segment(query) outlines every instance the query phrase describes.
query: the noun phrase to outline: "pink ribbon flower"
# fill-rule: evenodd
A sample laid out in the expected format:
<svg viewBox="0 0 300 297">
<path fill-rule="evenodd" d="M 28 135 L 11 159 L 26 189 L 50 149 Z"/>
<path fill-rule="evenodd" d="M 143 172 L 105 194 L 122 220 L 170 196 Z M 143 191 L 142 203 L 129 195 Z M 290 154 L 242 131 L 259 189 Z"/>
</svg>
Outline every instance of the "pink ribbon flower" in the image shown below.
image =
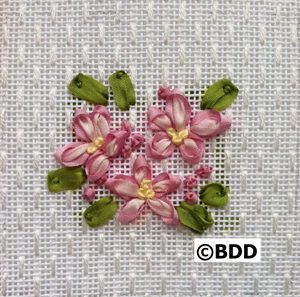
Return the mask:
<svg viewBox="0 0 300 297">
<path fill-rule="evenodd" d="M 184 182 L 183 182 L 185 187 L 189 188 L 193 188 L 193 187 L 197 186 L 197 178 L 195 176 L 189 175 L 185 177 Z"/>
<path fill-rule="evenodd" d="M 184 197 L 185 201 L 190 204 L 196 204 L 198 201 L 198 195 L 196 193 L 192 192 L 187 192 Z"/>
<path fill-rule="evenodd" d="M 92 202 L 95 198 L 95 190 L 93 188 L 89 187 L 85 187 L 83 192 L 83 196 L 84 200 L 86 200 L 88 202 Z"/>
<path fill-rule="evenodd" d="M 55 156 L 58 162 L 67 167 L 72 167 L 84 165 L 87 176 L 89 180 L 98 184 L 103 180 L 109 167 L 110 161 L 109 159 L 119 155 L 126 141 L 130 135 L 130 132 L 122 130 L 118 131 L 111 131 L 109 126 L 110 122 L 110 116 L 106 107 L 102 106 L 96 106 L 90 114 L 83 110 L 79 109 L 76 111 L 73 121 L 73 127 L 78 141 L 67 145 L 57 150 Z"/>
<path fill-rule="evenodd" d="M 195 174 L 201 178 L 206 178 L 210 177 L 211 173 L 212 173 L 213 169 L 211 166 L 207 165 L 206 166 L 202 166 L 200 167 L 195 170 Z"/>
<path fill-rule="evenodd" d="M 136 133 L 132 135 L 131 140 L 131 146 L 133 150 L 137 150 L 138 149 L 142 146 L 144 142 L 144 138 L 143 135 L 139 134 L 140 133 Z"/>
<path fill-rule="evenodd" d="M 155 213 L 160 216 L 164 223 L 172 225 L 175 225 L 179 223 L 177 213 L 171 200 L 166 197 L 167 194 L 176 190 L 179 186 L 181 182 L 180 178 L 177 176 L 170 175 L 164 172 L 153 178 L 151 168 L 148 162 L 140 155 L 134 162 L 132 170 L 132 176 L 122 175 L 117 175 L 112 178 L 108 179 L 105 185 L 114 193 L 125 200 L 126 204 L 121 209 L 119 215 L 119 221 L 124 224 L 126 224 L 136 219 L 143 210 L 147 206 Z"/>
<path fill-rule="evenodd" d="M 155 107 L 151 107 L 148 112 L 148 122 L 150 127 L 155 134 L 149 141 L 147 145 L 146 152 L 147 156 L 159 160 L 168 158 L 174 151 L 178 147 L 183 157 L 188 163 L 193 164 L 199 163 L 205 149 L 204 139 L 213 137 L 223 132 L 229 128 L 231 124 L 231 120 L 219 112 L 214 110 L 206 110 L 197 112 L 194 118 L 190 121 L 191 115 L 191 107 L 183 92 L 177 89 L 172 89 L 165 87 L 161 87 L 158 93 L 160 98 L 166 101 L 165 111 Z"/>
</svg>

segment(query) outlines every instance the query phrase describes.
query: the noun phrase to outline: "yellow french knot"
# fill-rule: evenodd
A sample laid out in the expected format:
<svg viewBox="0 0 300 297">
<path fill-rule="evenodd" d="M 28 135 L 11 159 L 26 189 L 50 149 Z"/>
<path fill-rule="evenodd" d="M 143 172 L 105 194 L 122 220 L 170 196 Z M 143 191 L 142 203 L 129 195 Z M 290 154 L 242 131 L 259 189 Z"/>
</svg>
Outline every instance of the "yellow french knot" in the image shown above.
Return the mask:
<svg viewBox="0 0 300 297">
<path fill-rule="evenodd" d="M 92 154 L 96 152 L 104 143 L 104 139 L 101 137 L 97 137 L 87 148 L 87 150 L 86 150 L 88 154 Z"/>
<path fill-rule="evenodd" d="M 154 198 L 155 194 L 155 193 L 152 188 L 152 184 L 151 180 L 150 180 L 145 179 L 141 182 L 140 187 L 137 192 L 139 198 L 144 199 L 150 199 Z"/>
<path fill-rule="evenodd" d="M 168 128 L 167 131 L 168 136 L 171 138 L 173 144 L 178 145 L 179 145 L 188 137 L 189 133 L 188 129 L 184 129 L 178 132 L 173 128 Z"/>
</svg>

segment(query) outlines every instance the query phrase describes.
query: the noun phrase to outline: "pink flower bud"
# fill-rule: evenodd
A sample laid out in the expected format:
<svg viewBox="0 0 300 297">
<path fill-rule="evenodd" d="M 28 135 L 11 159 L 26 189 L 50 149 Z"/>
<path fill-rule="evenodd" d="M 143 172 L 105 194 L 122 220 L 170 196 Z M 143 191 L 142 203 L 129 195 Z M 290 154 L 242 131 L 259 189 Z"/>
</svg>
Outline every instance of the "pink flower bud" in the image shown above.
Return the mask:
<svg viewBox="0 0 300 297">
<path fill-rule="evenodd" d="M 185 187 L 192 188 L 196 186 L 197 184 L 197 178 L 191 175 L 189 175 L 185 177 L 184 181 L 184 185 Z"/>
<path fill-rule="evenodd" d="M 121 152 L 121 156 L 125 159 L 127 159 L 131 156 L 132 152 L 132 150 L 130 146 L 131 145 L 125 144 Z"/>
<path fill-rule="evenodd" d="M 135 133 L 134 135 L 133 133 L 131 140 L 131 144 L 132 150 L 136 150 L 140 148 L 143 144 L 145 139 L 144 139 L 143 135 L 139 134 L 140 133 Z"/>
<path fill-rule="evenodd" d="M 167 97 L 172 93 L 171 89 L 167 86 L 161 86 L 159 89 L 157 94 L 159 99 L 162 100 L 166 100 Z"/>
<path fill-rule="evenodd" d="M 97 185 L 98 186 L 100 186 L 104 184 L 108 178 L 108 175 L 106 174 L 105 173 L 102 177 L 95 182 Z"/>
<path fill-rule="evenodd" d="M 205 166 L 199 167 L 199 168 L 195 170 L 195 174 L 200 177 L 202 178 L 206 178 L 210 177 L 211 173 L 212 173 L 213 169 L 211 166 L 207 165 Z"/>
<path fill-rule="evenodd" d="M 192 192 L 187 192 L 184 197 L 185 201 L 190 204 L 196 204 L 198 201 L 198 197 L 196 193 Z"/>
<path fill-rule="evenodd" d="M 123 120 L 121 123 L 121 130 L 128 132 L 131 134 L 132 132 L 132 126 L 130 122 L 126 120 Z"/>
<path fill-rule="evenodd" d="M 89 187 L 85 187 L 83 193 L 83 199 L 87 201 L 88 202 L 92 202 L 95 198 L 95 192 L 93 188 Z"/>
</svg>

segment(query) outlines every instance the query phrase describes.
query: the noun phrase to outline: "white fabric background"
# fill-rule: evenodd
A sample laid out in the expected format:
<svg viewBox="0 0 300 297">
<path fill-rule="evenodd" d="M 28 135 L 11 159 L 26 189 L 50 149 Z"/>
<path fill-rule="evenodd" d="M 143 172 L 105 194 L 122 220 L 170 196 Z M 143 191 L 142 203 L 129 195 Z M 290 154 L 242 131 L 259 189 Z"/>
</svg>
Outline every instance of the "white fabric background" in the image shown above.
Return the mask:
<svg viewBox="0 0 300 297">
<path fill-rule="evenodd" d="M 228 295 L 249 296 L 300 296 L 299 275 L 300 271 L 299 210 L 297 203 L 299 196 L 299 126 L 297 122 L 299 111 L 299 83 L 298 79 L 299 49 L 297 29 L 299 18 L 299 1 L 134 1 L 84 1 L 76 0 L 56 1 L 0 0 L 1 31 L 0 130 L 0 164 L 1 296 L 68 296 L 223 296 Z M 80 71 L 90 74 L 107 84 L 108 75 L 118 69 L 129 71 L 135 83 L 138 104 L 128 112 L 119 112 L 111 98 L 109 106 L 115 128 L 122 118 L 129 119 L 149 138 L 144 115 L 148 105 L 158 105 L 156 94 L 158 87 L 165 82 L 186 91 L 194 110 L 199 108 L 199 91 L 219 78 L 229 76 L 240 89 L 240 95 L 228 113 L 232 115 L 233 126 L 230 132 L 208 145 L 203 164 L 212 164 L 215 169 L 214 180 L 221 181 L 230 186 L 233 198 L 226 209 L 213 211 L 216 225 L 203 236 L 212 237 L 262 237 L 262 262 L 257 264 L 225 264 L 193 263 L 193 234 L 188 229 L 167 227 L 154 215 L 146 214 L 134 224 L 121 226 L 114 220 L 99 230 L 90 230 L 82 224 L 82 212 L 87 205 L 81 198 L 81 192 L 56 194 L 48 193 L 45 182 L 48 171 L 58 167 L 53 157 L 54 150 L 73 139 L 69 128 L 73 108 L 86 106 L 83 101 L 71 100 L 66 88 L 68 81 Z M 194 171 L 176 154 L 165 162 L 152 162 L 156 174 L 165 169 L 182 176 Z M 110 173 L 129 173 L 129 162 L 116 159 Z M 179 191 L 173 198 L 176 204 L 182 199 L 183 193 Z M 109 193 L 100 187 L 97 193 L 98 197 Z"/>
</svg>

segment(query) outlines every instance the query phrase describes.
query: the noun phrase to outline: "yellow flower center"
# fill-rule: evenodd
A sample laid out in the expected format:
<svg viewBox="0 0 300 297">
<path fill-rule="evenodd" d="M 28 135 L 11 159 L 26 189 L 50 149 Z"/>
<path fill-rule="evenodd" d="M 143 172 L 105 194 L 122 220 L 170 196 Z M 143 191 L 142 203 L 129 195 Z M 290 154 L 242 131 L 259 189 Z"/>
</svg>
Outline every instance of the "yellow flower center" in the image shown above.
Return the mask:
<svg viewBox="0 0 300 297">
<path fill-rule="evenodd" d="M 97 137 L 87 148 L 87 150 L 86 150 L 88 154 L 92 154 L 96 152 L 104 143 L 104 139 L 101 137 Z"/>
<path fill-rule="evenodd" d="M 189 133 L 188 129 L 184 129 L 178 132 L 173 128 L 168 128 L 166 132 L 171 139 L 173 144 L 178 145 L 179 145 L 188 137 Z"/>
<path fill-rule="evenodd" d="M 152 188 L 152 184 L 151 180 L 150 180 L 145 179 L 141 182 L 140 187 L 137 192 L 139 198 L 144 199 L 150 199 L 154 198 L 155 194 L 155 193 Z"/>
</svg>

